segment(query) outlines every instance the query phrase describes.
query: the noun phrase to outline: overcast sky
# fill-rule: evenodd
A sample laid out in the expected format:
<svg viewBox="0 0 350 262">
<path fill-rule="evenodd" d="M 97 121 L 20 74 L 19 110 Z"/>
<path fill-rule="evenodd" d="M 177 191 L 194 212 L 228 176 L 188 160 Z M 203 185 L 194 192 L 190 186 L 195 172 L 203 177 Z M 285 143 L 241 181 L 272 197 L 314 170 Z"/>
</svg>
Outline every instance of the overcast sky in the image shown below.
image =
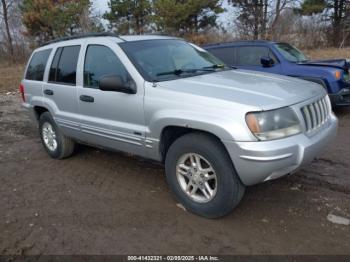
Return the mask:
<svg viewBox="0 0 350 262">
<path fill-rule="evenodd" d="M 228 5 L 226 0 L 224 0 L 223 7 L 227 9 L 227 12 L 224 13 L 220 15 L 218 21 L 224 25 L 226 27 L 228 26 L 230 21 L 228 20 L 232 20 L 233 14 L 233 9 L 232 7 Z M 98 14 L 102 15 L 104 12 L 108 10 L 108 4 L 107 4 L 109 0 L 93 0 L 94 4 L 94 11 Z"/>
</svg>

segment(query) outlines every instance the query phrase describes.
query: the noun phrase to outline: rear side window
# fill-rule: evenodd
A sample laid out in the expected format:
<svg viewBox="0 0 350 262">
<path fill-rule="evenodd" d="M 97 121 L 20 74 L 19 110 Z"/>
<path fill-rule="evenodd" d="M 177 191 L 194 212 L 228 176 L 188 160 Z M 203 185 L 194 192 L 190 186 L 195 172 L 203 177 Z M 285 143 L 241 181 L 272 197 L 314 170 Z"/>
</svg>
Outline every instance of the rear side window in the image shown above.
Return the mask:
<svg viewBox="0 0 350 262">
<path fill-rule="evenodd" d="M 217 48 L 209 49 L 208 51 L 217 57 L 221 60 L 225 62 L 225 63 L 229 65 L 233 65 L 234 63 L 234 48 L 232 47 L 223 47 L 221 48 Z"/>
<path fill-rule="evenodd" d="M 72 85 L 76 85 L 76 72 L 79 54 L 80 50 L 80 46 L 69 46 L 65 47 L 59 48 L 57 50 L 50 69 L 49 82 L 52 82 Z"/>
<path fill-rule="evenodd" d="M 89 45 L 86 52 L 84 68 L 84 87 L 94 88 L 98 88 L 101 77 L 108 75 L 118 75 L 126 82 L 130 81 L 130 76 L 122 63 L 113 51 L 109 48 L 105 46 L 99 45 Z"/>
<path fill-rule="evenodd" d="M 56 75 L 58 64 L 61 54 L 63 48 L 58 48 L 53 59 L 49 73 L 49 82 L 55 82 L 56 80 Z"/>
<path fill-rule="evenodd" d="M 266 56 L 264 57 L 269 57 L 269 50 L 267 47 L 259 46 L 247 46 L 243 47 L 238 47 L 236 51 L 236 65 L 247 65 L 254 66 L 261 65 L 261 57 Z"/>
<path fill-rule="evenodd" d="M 52 50 L 53 49 L 49 49 L 40 51 L 34 53 L 28 67 L 25 78 L 28 80 L 44 81 L 43 80 L 46 65 L 48 60 L 48 58 Z"/>
</svg>

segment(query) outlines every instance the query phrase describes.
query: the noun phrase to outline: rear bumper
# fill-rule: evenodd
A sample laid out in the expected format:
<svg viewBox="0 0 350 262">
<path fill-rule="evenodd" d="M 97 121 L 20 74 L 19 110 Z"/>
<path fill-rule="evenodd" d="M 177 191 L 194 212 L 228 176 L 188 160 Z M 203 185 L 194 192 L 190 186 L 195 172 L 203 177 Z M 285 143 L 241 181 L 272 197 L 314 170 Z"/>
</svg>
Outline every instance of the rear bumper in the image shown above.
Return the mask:
<svg viewBox="0 0 350 262">
<path fill-rule="evenodd" d="M 35 107 L 28 103 L 22 103 L 21 106 L 22 110 L 23 108 L 24 110 L 30 118 L 32 120 L 36 122 L 37 120 L 34 108 Z"/>
<path fill-rule="evenodd" d="M 350 106 L 350 86 L 342 89 L 337 93 L 333 94 L 329 94 L 330 99 L 333 106 L 337 107 L 346 106 Z"/>
<path fill-rule="evenodd" d="M 321 130 L 311 137 L 301 134 L 286 138 L 272 141 L 248 142 L 243 142 L 223 141 L 234 164 L 236 170 L 242 182 L 246 185 L 252 185 L 283 176 L 296 171 L 303 165 L 308 163 L 320 154 L 324 149 L 336 136 L 338 120 L 333 114 L 329 121 L 323 126 Z"/>
</svg>

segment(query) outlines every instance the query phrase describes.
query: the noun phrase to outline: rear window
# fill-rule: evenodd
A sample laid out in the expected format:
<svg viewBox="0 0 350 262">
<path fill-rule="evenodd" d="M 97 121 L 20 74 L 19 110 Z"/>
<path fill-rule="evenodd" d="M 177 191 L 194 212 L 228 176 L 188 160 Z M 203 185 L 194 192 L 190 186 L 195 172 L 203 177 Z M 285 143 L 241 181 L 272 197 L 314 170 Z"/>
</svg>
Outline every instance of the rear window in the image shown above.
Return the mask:
<svg viewBox="0 0 350 262">
<path fill-rule="evenodd" d="M 52 50 L 53 49 L 49 49 L 40 51 L 34 53 L 27 69 L 25 79 L 29 80 L 42 81 L 43 81 L 44 73 L 48 58 Z"/>
<path fill-rule="evenodd" d="M 80 46 L 66 46 L 68 47 L 58 48 L 57 50 L 50 69 L 49 82 L 52 82 L 72 85 L 76 85 L 76 72 L 79 54 L 80 50 Z"/>
</svg>

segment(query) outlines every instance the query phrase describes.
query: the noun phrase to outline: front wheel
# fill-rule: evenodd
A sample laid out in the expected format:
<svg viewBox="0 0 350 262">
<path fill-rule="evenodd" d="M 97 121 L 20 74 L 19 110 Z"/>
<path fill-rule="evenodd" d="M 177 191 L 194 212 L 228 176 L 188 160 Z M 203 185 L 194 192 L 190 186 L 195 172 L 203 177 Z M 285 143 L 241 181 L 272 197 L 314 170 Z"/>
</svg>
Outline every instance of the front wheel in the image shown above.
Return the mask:
<svg viewBox="0 0 350 262">
<path fill-rule="evenodd" d="M 170 147 L 166 156 L 165 164 L 167 181 L 176 199 L 188 210 L 199 215 L 210 218 L 215 218 L 223 216 L 230 212 L 240 201 L 244 193 L 244 186 L 241 182 L 236 173 L 230 158 L 227 153 L 223 145 L 215 138 L 205 134 L 199 133 L 192 133 L 183 136 L 176 140 Z"/>
</svg>

